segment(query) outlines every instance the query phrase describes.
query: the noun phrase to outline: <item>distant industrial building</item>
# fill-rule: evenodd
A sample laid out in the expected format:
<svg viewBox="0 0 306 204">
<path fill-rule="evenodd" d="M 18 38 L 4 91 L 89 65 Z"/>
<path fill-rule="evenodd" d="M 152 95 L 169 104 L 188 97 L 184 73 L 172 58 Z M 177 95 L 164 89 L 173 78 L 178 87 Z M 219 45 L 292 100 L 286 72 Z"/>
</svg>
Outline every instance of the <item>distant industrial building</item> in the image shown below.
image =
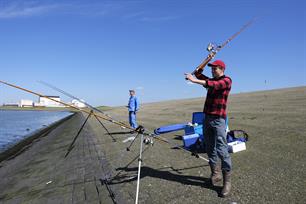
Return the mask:
<svg viewBox="0 0 306 204">
<path fill-rule="evenodd" d="M 17 103 L 4 103 L 3 106 L 8 107 L 19 107 L 19 104 Z"/>
<path fill-rule="evenodd" d="M 37 102 L 34 102 L 34 107 L 46 107 L 44 105 Z"/>
<path fill-rule="evenodd" d="M 39 97 L 38 102 L 34 102 L 33 100 L 23 99 L 21 99 L 19 103 L 4 103 L 3 106 L 10 107 L 63 107 L 65 106 L 60 103 L 61 101 L 61 100 L 59 96 L 46 96 L 42 97 Z M 75 106 L 82 107 L 82 103 L 74 102 L 78 105 Z"/>
<path fill-rule="evenodd" d="M 71 104 L 76 107 L 81 108 L 85 108 L 86 106 L 87 105 L 83 102 L 75 99 L 73 100 L 72 100 Z"/>
<path fill-rule="evenodd" d="M 43 97 L 39 97 L 38 103 L 35 105 L 39 106 L 52 107 L 62 107 L 64 106 L 60 103 L 58 103 L 61 101 L 59 96 L 47 96 Z M 55 100 L 57 101 L 52 101 Z M 58 101 L 59 101 L 59 102 L 55 102 Z M 51 100 L 52 99 L 54 100 Z"/>
<path fill-rule="evenodd" d="M 30 100 L 22 99 L 20 102 L 19 106 L 22 107 L 33 107 L 34 103 L 32 100 Z"/>
</svg>

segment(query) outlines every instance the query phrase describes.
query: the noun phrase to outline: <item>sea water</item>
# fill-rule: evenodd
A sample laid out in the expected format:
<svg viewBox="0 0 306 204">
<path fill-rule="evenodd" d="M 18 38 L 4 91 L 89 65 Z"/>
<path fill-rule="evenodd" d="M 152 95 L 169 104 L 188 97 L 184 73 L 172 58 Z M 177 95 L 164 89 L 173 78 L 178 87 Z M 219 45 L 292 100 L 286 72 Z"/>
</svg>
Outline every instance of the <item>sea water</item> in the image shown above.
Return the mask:
<svg viewBox="0 0 306 204">
<path fill-rule="evenodd" d="M 7 149 L 11 146 L 20 141 L 24 139 L 29 135 L 35 131 L 39 129 L 44 128 L 55 122 L 68 116 L 73 113 L 66 111 L 32 111 L 0 110 L 0 153 Z"/>
</svg>

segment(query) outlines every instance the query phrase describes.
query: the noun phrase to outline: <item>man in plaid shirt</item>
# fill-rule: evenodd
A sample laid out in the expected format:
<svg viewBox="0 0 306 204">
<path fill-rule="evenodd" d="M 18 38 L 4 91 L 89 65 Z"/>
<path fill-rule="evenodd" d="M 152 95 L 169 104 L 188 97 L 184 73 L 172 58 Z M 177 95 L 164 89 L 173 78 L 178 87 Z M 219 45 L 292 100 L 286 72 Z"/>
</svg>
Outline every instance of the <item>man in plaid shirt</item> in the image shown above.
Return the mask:
<svg viewBox="0 0 306 204">
<path fill-rule="evenodd" d="M 225 197 L 229 195 L 231 187 L 231 173 L 232 167 L 230 155 L 228 152 L 228 149 L 226 137 L 226 116 L 227 101 L 229 93 L 231 89 L 232 81 L 230 77 L 224 75 L 225 67 L 224 61 L 218 60 L 208 64 L 211 68 L 213 78 L 210 78 L 202 74 L 203 69 L 198 70 L 195 74 L 196 78 L 188 73 L 185 74 L 187 79 L 194 83 L 202 85 L 207 89 L 207 94 L 204 109 L 205 116 L 203 130 L 205 138 L 206 150 L 209 158 L 209 162 L 211 169 L 211 182 L 213 186 L 222 179 L 220 168 L 218 164 L 218 158 L 222 159 L 221 160 L 221 165 L 223 176 L 223 188 L 221 194 L 222 197 Z"/>
</svg>

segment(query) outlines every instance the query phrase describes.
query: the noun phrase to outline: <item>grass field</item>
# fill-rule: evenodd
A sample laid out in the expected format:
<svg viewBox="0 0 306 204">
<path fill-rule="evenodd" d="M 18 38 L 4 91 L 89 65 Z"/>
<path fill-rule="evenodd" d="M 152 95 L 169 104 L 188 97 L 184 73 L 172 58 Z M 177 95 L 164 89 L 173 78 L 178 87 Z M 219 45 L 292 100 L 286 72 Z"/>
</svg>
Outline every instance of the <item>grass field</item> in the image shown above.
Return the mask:
<svg viewBox="0 0 306 204">
<path fill-rule="evenodd" d="M 226 203 L 230 202 L 245 203 L 306 203 L 306 169 L 306 87 L 294 88 L 238 94 L 231 95 L 229 99 L 229 106 L 228 113 L 230 129 L 243 129 L 250 135 L 250 140 L 247 144 L 247 150 L 232 154 L 233 166 L 233 189 L 232 196 L 224 200 L 217 197 L 220 188 L 214 189 L 206 188 L 202 179 L 208 178 L 210 173 L 208 166 L 192 168 L 206 164 L 170 146 L 157 143 L 143 156 L 148 173 L 142 180 L 142 185 L 147 189 L 144 194 L 151 195 L 153 203 L 158 203 L 162 197 L 169 203 L 193 203 Z M 139 123 L 152 130 L 163 125 L 180 123 L 191 121 L 192 112 L 202 111 L 204 101 L 203 97 L 193 99 L 146 104 L 143 105 L 138 115 Z M 177 139 L 177 135 L 182 135 L 183 131 L 164 135 L 168 139 L 182 146 L 182 141 Z M 122 107 L 111 111 L 111 115 L 118 116 L 127 115 L 126 109 Z M 180 172 L 173 171 L 173 169 L 181 169 Z M 169 176 L 176 179 L 168 178 Z M 156 170 L 163 169 L 163 171 Z"/>
</svg>

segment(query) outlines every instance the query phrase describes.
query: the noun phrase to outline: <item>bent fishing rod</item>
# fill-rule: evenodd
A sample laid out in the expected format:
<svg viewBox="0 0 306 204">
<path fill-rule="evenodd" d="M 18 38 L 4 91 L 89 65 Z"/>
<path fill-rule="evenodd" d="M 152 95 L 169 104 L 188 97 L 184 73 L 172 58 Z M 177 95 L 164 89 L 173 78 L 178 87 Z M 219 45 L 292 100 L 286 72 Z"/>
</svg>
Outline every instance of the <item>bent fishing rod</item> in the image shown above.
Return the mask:
<svg viewBox="0 0 306 204">
<path fill-rule="evenodd" d="M 40 83 L 46 86 L 63 94 L 66 95 L 66 96 L 81 102 L 82 103 L 83 103 L 91 109 L 98 112 L 102 114 L 110 119 L 114 119 L 113 120 L 115 119 L 104 112 L 97 108 L 96 108 L 83 100 L 63 90 L 53 85 L 52 85 L 49 83 L 42 81 L 37 81 Z M 120 123 L 125 126 L 129 126 L 128 125 L 121 121 L 115 120 L 119 123 Z"/>
<path fill-rule="evenodd" d="M 251 20 L 243 26 L 242 26 L 240 30 L 227 39 L 223 44 L 219 45 L 218 45 L 214 43 L 209 43 L 207 47 L 207 50 L 209 53 L 202 63 L 198 66 L 196 68 L 191 74 L 193 75 L 197 72 L 203 69 L 215 56 L 219 51 L 223 48 L 231 41 L 236 37 L 248 27 L 252 24 L 258 19 L 256 18 L 254 18 Z M 187 78 L 186 79 L 187 81 Z"/>
<path fill-rule="evenodd" d="M 142 147 L 143 143 L 153 145 L 153 137 L 158 140 L 164 142 L 168 144 L 172 144 L 164 138 L 154 137 L 154 134 L 150 133 L 144 133 L 145 129 L 141 126 L 139 126 L 135 129 L 125 125 L 125 127 L 134 131 L 138 132 L 138 136 L 139 134 L 141 135 L 140 144 L 140 151 L 138 161 L 138 170 L 137 181 L 136 196 L 135 203 L 138 204 L 138 200 L 140 187 L 140 175 L 142 160 L 142 151 L 143 153 Z M 98 115 L 91 109 L 90 111 L 82 109 L 79 108 L 66 103 L 61 101 L 59 101 L 44 95 L 12 84 L 0 80 L 0 83 L 10 86 L 41 97 L 45 97 L 51 100 L 80 111 L 84 112 L 88 114 L 88 116 L 84 124 L 82 125 L 84 125 L 91 114 L 95 116 L 97 118 L 101 118 L 112 123 L 122 126 L 122 123 L 117 122 L 111 119 Z M 201 158 L 207 162 L 209 161 L 205 158 L 201 156 L 196 153 L 192 152 L 192 156 L 196 156 L 196 158 Z M 65 156 L 65 157 L 68 155 L 72 148 L 72 146 L 76 139 L 79 133 L 78 133 L 74 140 L 71 144 Z M 177 147 L 185 152 L 191 153 L 185 149 L 181 147 L 177 146 Z M 143 137 L 145 135 L 149 137 L 145 139 Z"/>
<path fill-rule="evenodd" d="M 66 103 L 62 101 L 59 101 L 50 97 L 44 95 L 21 87 L 4 81 L 0 80 L 0 83 L 2 83 L 11 87 L 16 88 L 40 97 L 48 98 L 48 99 L 61 104 L 67 107 L 73 108 L 74 109 L 85 113 L 94 115 L 94 116 L 102 119 L 107 121 L 118 125 L 122 126 L 124 125 L 120 122 L 114 120 L 109 117 L 109 116 L 107 117 L 99 114 L 99 115 L 93 112 L 92 114 L 91 111 L 84 109 L 79 108 L 70 104 Z M 135 131 L 135 129 L 130 127 L 127 125 L 124 126 L 124 127 L 131 130 Z"/>
<path fill-rule="evenodd" d="M 63 94 L 73 99 L 75 99 L 82 102 L 82 100 L 75 96 L 74 96 L 66 91 L 54 86 L 49 83 L 41 81 L 38 82 L 41 83 L 46 86 Z M 161 142 L 168 143 L 166 144 L 172 145 L 179 149 L 186 151 L 189 153 L 187 150 L 177 145 L 170 142 L 166 139 L 159 136 L 160 138 L 155 137 L 156 135 L 152 133 L 146 133 L 142 131 L 142 134 L 151 137 L 153 137 L 156 139 L 160 141 Z M 88 103 L 86 102 L 83 103 L 93 110 L 100 112 L 100 113 L 105 115 L 108 117 L 114 119 L 108 115 L 100 110 L 94 107 Z M 206 158 L 202 157 L 196 153 L 194 152 L 192 152 L 192 156 L 197 156 L 195 157 L 200 158 L 208 162 L 208 161 Z M 147 144 L 153 143 L 152 139 L 146 138 L 144 142 Z M 135 137 L 135 138 L 127 149 L 128 152 L 130 148 L 136 139 L 138 137 Z M 116 121 L 122 124 L 124 126 L 129 126 L 123 122 L 119 121 Z M 139 133 L 140 128 L 134 130 Z"/>
<path fill-rule="evenodd" d="M 156 137 L 157 136 L 153 133 L 144 132 L 142 128 L 144 128 L 143 127 L 135 129 L 127 125 L 117 121 L 113 120 L 110 116 L 106 117 L 102 115 L 98 114 L 97 114 L 91 110 L 85 110 L 64 102 L 63 101 L 59 101 L 52 98 L 36 92 L 30 90 L 13 84 L 0 80 L 0 83 L 2 83 L 6 85 L 38 96 L 48 98 L 48 99 L 66 106 L 85 113 L 93 115 L 96 117 L 100 118 L 109 122 L 120 126 L 144 135 L 148 137 L 143 141 L 147 144 L 152 143 L 152 138 L 156 139 L 158 141 L 166 143 L 175 147 L 185 152 L 190 154 L 190 152 L 190 151 L 187 150 L 179 146 L 160 136 Z M 195 152 L 191 152 L 193 154 L 191 154 L 191 155 L 206 161 L 208 162 L 209 161 L 205 158 L 199 155 Z"/>
</svg>

